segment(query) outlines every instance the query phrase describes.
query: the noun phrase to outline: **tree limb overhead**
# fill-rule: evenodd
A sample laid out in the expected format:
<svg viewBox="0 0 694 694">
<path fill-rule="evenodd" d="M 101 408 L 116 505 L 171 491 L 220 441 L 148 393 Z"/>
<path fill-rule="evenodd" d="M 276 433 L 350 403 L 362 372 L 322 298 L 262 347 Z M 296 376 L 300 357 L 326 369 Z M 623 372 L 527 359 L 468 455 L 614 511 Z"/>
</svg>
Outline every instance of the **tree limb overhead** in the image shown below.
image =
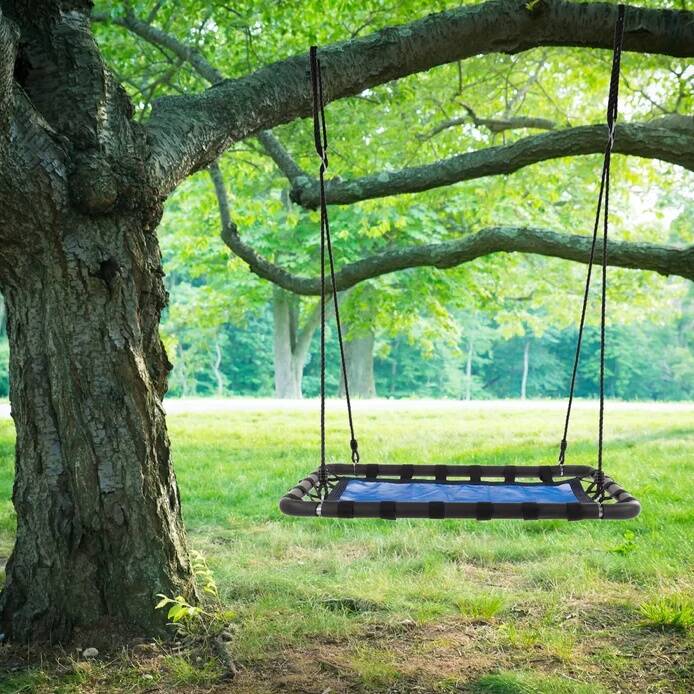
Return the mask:
<svg viewBox="0 0 694 694">
<path fill-rule="evenodd" d="M 566 234 L 540 228 L 499 226 L 487 228 L 475 233 L 466 235 L 459 240 L 388 250 L 346 265 L 336 273 L 336 287 L 338 291 L 346 290 L 365 280 L 401 270 L 418 267 L 452 268 L 480 257 L 500 252 L 519 252 L 561 258 L 587 264 L 590 256 L 591 238 L 584 235 Z M 237 227 L 231 218 L 225 186 L 221 172 L 214 164 L 210 170 L 218 201 L 222 226 L 221 237 L 231 251 L 247 263 L 253 273 L 291 292 L 302 295 L 320 295 L 320 279 L 293 274 L 263 257 L 241 239 Z M 653 271 L 663 275 L 675 275 L 694 280 L 694 246 L 680 248 L 655 244 L 620 241 L 610 241 L 607 263 L 612 266 Z M 597 245 L 594 263 L 599 264 L 602 260 L 601 247 Z"/>
<path fill-rule="evenodd" d="M 321 48 L 320 55 L 325 72 L 325 98 L 329 101 L 357 94 L 368 88 L 443 64 L 490 52 L 514 53 L 543 45 L 601 48 L 611 48 L 616 6 L 605 3 L 578 4 L 559 0 L 543 0 L 531 8 L 521 0 L 493 0 L 479 5 L 471 5 L 432 15 L 404 25 L 384 29 L 371 35 Z M 240 79 L 221 81 L 201 94 L 166 97 L 157 101 L 147 126 L 149 140 L 153 150 L 152 164 L 155 177 L 166 194 L 186 175 L 209 164 L 233 142 L 310 113 L 310 95 L 307 86 L 308 61 L 304 54 L 273 64 Z M 628 6 L 626 15 L 625 50 L 688 57 L 694 55 L 694 12 L 657 10 Z"/>
<path fill-rule="evenodd" d="M 490 147 L 462 154 L 428 165 L 407 168 L 393 172 L 384 172 L 346 180 L 329 180 L 326 185 L 326 196 L 328 204 L 350 204 L 358 201 L 406 193 L 414 193 L 482 177 L 512 173 L 524 167 L 546 160 L 570 156 L 601 153 L 605 150 L 607 133 L 605 125 L 591 125 L 564 129 L 523 138 L 511 144 Z M 619 124 L 617 128 L 613 151 L 622 154 L 659 159 L 694 170 L 694 119 L 688 118 L 689 126 L 665 127 L 661 124 Z M 303 176 L 293 180 L 292 200 L 304 207 L 311 209 L 318 207 L 319 195 L 317 180 Z"/>
</svg>

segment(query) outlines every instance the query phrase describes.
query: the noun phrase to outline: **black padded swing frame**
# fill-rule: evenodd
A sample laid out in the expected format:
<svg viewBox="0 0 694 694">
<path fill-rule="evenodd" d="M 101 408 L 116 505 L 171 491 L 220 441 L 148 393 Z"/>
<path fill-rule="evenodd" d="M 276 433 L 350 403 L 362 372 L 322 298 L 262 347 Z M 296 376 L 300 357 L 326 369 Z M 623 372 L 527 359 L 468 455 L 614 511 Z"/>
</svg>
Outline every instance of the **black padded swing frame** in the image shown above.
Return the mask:
<svg viewBox="0 0 694 694">
<path fill-rule="evenodd" d="M 607 246 L 610 167 L 617 113 L 620 61 L 624 29 L 625 6 L 619 4 L 615 28 L 613 60 L 607 111 L 607 142 L 581 314 L 567 409 L 557 465 L 533 466 L 426 465 L 361 464 L 353 422 L 336 284 L 324 178 L 328 166 L 327 145 L 321 72 L 316 47 L 312 47 L 309 55 L 313 102 L 314 141 L 320 162 L 319 174 L 321 225 L 321 326 L 320 337 L 321 463 L 319 469 L 304 478 L 281 499 L 280 508 L 285 514 L 304 517 L 359 518 L 379 518 L 393 520 L 398 518 L 463 519 L 489 520 L 494 519 L 628 520 L 640 513 L 640 503 L 603 472 L 603 451 Z M 597 467 L 565 465 L 568 429 L 572 407 L 603 199 L 604 203 L 604 229 L 602 250 L 601 335 L 600 348 L 600 395 Z M 536 487 L 541 500 L 543 488 L 568 484 L 575 500 L 569 502 L 531 501 L 533 492 L 515 501 L 456 501 L 400 499 L 359 500 L 340 498 L 350 481 L 427 484 L 423 491 L 430 491 L 432 482 L 447 485 L 484 485 L 492 500 L 494 487 L 509 485 Z M 338 337 L 350 432 L 351 464 L 327 464 L 325 439 L 325 302 L 327 294 L 332 294 Z M 325 269 L 326 250 L 330 272 L 330 287 L 326 284 Z"/>
<path fill-rule="evenodd" d="M 284 514 L 307 517 L 316 516 L 336 518 L 378 518 L 390 520 L 401 518 L 442 519 L 473 519 L 481 521 L 497 519 L 548 520 L 626 520 L 636 517 L 640 511 L 640 503 L 611 478 L 603 475 L 601 491 L 598 470 L 589 466 L 568 465 L 538 466 L 521 466 L 352 464 L 327 464 L 326 489 L 322 489 L 320 469 L 311 473 L 287 493 L 280 501 L 280 508 Z M 339 494 L 350 479 L 395 482 L 399 481 L 480 484 L 511 484 L 521 480 L 539 480 L 539 484 L 547 485 L 569 483 L 578 501 L 574 503 L 525 502 L 519 503 L 480 502 L 470 503 L 455 502 L 363 501 L 339 500 Z"/>
</svg>

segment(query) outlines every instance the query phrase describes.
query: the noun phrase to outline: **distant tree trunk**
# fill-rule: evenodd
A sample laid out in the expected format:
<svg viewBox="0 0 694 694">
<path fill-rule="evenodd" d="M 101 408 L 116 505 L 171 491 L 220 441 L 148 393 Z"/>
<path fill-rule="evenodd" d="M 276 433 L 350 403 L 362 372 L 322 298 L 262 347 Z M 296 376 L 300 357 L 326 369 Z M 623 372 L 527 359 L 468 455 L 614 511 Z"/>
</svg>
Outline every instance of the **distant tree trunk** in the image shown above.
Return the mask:
<svg viewBox="0 0 694 694">
<path fill-rule="evenodd" d="M 311 342 L 320 319 L 320 304 L 316 305 L 307 318 L 303 327 L 299 329 L 299 298 L 275 286 L 273 286 L 273 331 L 274 351 L 275 397 L 282 399 L 300 399 L 302 395 L 303 370 L 307 359 Z"/>
<path fill-rule="evenodd" d="M 396 338 L 394 342 L 391 346 L 390 354 L 391 364 L 390 375 L 389 394 L 392 398 L 396 391 L 398 375 L 398 362 L 395 355 L 397 346 L 399 342 L 399 338 Z"/>
<path fill-rule="evenodd" d="M 218 340 L 215 344 L 215 359 L 213 363 L 213 370 L 217 383 L 217 396 L 221 398 L 224 394 L 224 378 L 221 369 L 222 351 Z"/>
<path fill-rule="evenodd" d="M 468 352 L 466 366 L 466 375 L 465 394 L 465 398 L 468 402 L 471 400 L 472 388 L 472 374 L 473 352 L 473 340 L 469 339 Z"/>
<path fill-rule="evenodd" d="M 190 374 L 187 365 L 185 352 L 182 345 L 179 343 L 176 350 L 178 354 L 176 361 L 176 369 L 180 375 L 181 385 L 181 394 L 184 398 L 195 394 L 196 389 L 194 384 L 191 384 Z"/>
<path fill-rule="evenodd" d="M 279 288 L 273 287 L 273 321 L 275 397 L 283 399 L 297 399 L 302 397 L 301 384 L 301 374 L 297 368 L 295 356 L 293 350 L 295 324 L 292 318 L 292 311 L 289 294 Z"/>
<path fill-rule="evenodd" d="M 522 400 L 526 399 L 527 390 L 527 386 L 529 366 L 530 344 L 530 339 L 526 339 L 524 346 L 523 359 L 523 364 L 521 386 L 521 394 L 520 396 Z"/>
<path fill-rule="evenodd" d="M 375 340 L 373 332 L 369 331 L 366 335 L 345 342 L 345 355 L 347 371 L 349 382 L 350 395 L 359 398 L 372 398 L 376 396 L 373 353 Z M 341 372 L 340 379 L 340 396 L 344 396 L 345 392 L 343 376 Z"/>
</svg>

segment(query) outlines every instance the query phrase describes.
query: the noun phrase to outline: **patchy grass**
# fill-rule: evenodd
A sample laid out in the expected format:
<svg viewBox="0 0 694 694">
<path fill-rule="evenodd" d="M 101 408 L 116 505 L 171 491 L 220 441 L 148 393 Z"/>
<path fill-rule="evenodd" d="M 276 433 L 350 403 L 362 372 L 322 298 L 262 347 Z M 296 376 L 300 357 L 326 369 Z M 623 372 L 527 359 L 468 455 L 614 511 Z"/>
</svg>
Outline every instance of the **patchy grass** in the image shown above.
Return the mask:
<svg viewBox="0 0 694 694">
<path fill-rule="evenodd" d="M 694 511 L 692 507 L 694 408 L 617 411 L 608 418 L 606 468 L 643 502 L 641 517 L 624 523 L 402 521 L 302 519 L 281 516 L 276 505 L 281 495 L 317 463 L 317 418 L 312 412 L 258 411 L 250 401 L 246 412 L 171 416 L 170 427 L 185 519 L 192 545 L 206 556 L 226 608 L 236 614 L 233 650 L 242 670 L 232 684 L 218 682 L 219 668 L 204 655 L 152 644 L 146 655 L 129 649 L 88 664 L 59 654 L 28 670 L 22 659 L 9 661 L 0 675 L 0 692 L 228 691 L 258 694 L 277 692 L 347 692 L 598 693 L 619 690 L 627 680 L 631 691 L 682 693 L 694 691 L 694 644 L 691 597 L 694 593 Z M 356 420 L 364 461 L 501 464 L 536 464 L 554 461 L 563 412 L 554 408 L 523 411 L 427 411 L 413 403 L 410 411 L 371 413 L 367 402 L 357 402 Z M 14 521 L 10 501 L 13 461 L 12 423 L 0 421 L 0 568 L 11 549 Z M 579 409 L 572 424 L 571 463 L 594 463 L 595 413 Z M 344 415 L 330 404 L 329 457 L 340 458 L 348 452 Z"/>
<path fill-rule="evenodd" d="M 556 677 L 539 677 L 534 673 L 502 673 L 486 675 L 479 679 L 473 686 L 472 691 L 481 694 L 600 694 L 606 690 L 598 685 L 585 685 L 566 678 Z"/>
<path fill-rule="evenodd" d="M 649 627 L 667 630 L 673 630 L 683 632 L 694 630 L 694 600 L 683 596 L 668 596 L 666 597 L 659 597 L 641 604 L 639 610 L 643 618 L 643 624 Z"/>
</svg>

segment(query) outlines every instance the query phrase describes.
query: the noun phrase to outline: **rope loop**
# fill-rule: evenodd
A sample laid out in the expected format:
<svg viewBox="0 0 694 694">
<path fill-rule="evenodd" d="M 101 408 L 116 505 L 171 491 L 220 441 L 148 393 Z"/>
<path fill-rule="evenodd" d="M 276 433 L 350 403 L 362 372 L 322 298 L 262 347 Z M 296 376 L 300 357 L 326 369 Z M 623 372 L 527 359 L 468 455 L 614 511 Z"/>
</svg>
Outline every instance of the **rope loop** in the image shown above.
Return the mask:
<svg viewBox="0 0 694 694">
<path fill-rule="evenodd" d="M 351 455 L 352 464 L 356 465 L 360 460 L 360 455 L 358 449 L 358 443 L 356 439 L 352 438 L 350 441 Z"/>
</svg>

